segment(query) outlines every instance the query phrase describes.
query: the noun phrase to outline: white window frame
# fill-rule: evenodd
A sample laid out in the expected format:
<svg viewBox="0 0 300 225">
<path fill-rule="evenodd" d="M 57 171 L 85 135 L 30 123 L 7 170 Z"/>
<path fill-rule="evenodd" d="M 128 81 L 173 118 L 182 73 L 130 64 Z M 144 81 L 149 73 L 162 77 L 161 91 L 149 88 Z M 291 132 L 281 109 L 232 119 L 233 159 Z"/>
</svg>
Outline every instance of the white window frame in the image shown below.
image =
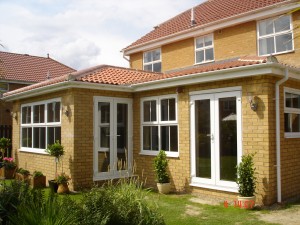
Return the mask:
<svg viewBox="0 0 300 225">
<path fill-rule="evenodd" d="M 289 88 L 285 87 L 284 90 L 284 115 L 285 113 L 294 114 L 299 114 L 300 117 L 300 108 L 298 109 L 296 108 L 286 107 L 286 93 L 297 94 L 295 95 L 300 95 L 300 90 L 298 89 Z M 285 138 L 300 138 L 300 132 L 285 132 L 285 126 L 284 129 L 284 134 Z"/>
<path fill-rule="evenodd" d="M 161 126 L 177 126 L 177 142 L 178 150 L 177 152 L 167 151 L 166 150 L 166 155 L 169 157 L 179 157 L 179 135 L 178 114 L 178 103 L 177 94 L 172 94 L 170 95 L 165 95 L 161 96 L 149 97 L 141 98 L 140 105 L 140 110 L 141 114 L 140 115 L 141 122 L 140 131 L 141 149 L 140 154 L 145 155 L 154 155 L 154 156 L 158 154 L 159 150 L 161 150 Z M 149 126 L 157 126 L 158 128 L 158 150 L 144 150 L 143 147 L 143 127 L 148 125 Z M 175 100 L 175 115 L 176 119 L 175 120 L 167 121 L 161 121 L 161 100 L 166 99 L 170 99 L 172 98 L 176 99 Z M 143 104 L 146 101 L 156 101 L 156 121 L 146 122 L 144 122 L 144 118 L 143 117 L 144 113 L 144 109 Z M 170 142 L 171 138 L 169 138 Z"/>
<path fill-rule="evenodd" d="M 214 62 L 215 60 L 214 42 L 214 35 L 212 34 L 207 34 L 207 35 L 196 37 L 194 40 L 194 48 L 195 48 L 194 52 L 195 56 L 194 55 L 195 59 L 195 65 L 208 63 L 210 62 Z M 197 41 L 199 38 L 203 38 L 204 39 L 205 37 L 209 37 L 209 35 L 212 39 L 212 45 L 208 46 L 204 46 L 200 48 L 197 48 Z M 212 48 L 213 50 L 213 60 L 206 60 L 205 53 L 206 49 L 210 49 Z M 198 51 L 201 51 L 204 50 L 204 61 L 200 62 L 197 62 L 197 57 L 196 55 Z"/>
<path fill-rule="evenodd" d="M 288 30 L 276 33 L 275 31 L 275 29 L 273 34 L 271 34 L 260 36 L 259 31 L 259 24 L 262 22 L 266 21 L 271 20 L 275 21 L 276 20 L 283 16 L 283 14 L 282 16 L 270 18 L 258 21 L 257 22 L 257 49 L 258 53 L 256 53 L 260 56 L 276 55 L 288 53 L 294 51 L 294 40 L 293 27 L 293 23 L 291 15 L 284 15 L 284 16 L 288 16 L 290 20 L 290 30 Z M 291 33 L 292 35 L 292 49 L 290 50 L 285 51 L 277 52 L 276 47 L 276 41 L 273 43 L 275 43 L 274 48 L 274 53 L 260 55 L 260 45 L 259 43 L 260 39 L 264 39 L 270 37 L 275 37 L 284 34 L 288 34 Z M 274 22 L 273 23 L 273 28 L 274 26 Z"/>
<path fill-rule="evenodd" d="M 158 49 L 152 49 L 154 50 L 147 51 L 143 53 L 143 70 L 145 70 L 145 66 L 147 65 L 151 65 L 152 68 L 150 72 L 162 72 L 160 71 L 154 71 L 153 69 L 153 65 L 157 63 L 161 63 L 161 71 L 162 69 L 162 53 L 161 48 L 156 48 Z M 158 60 L 147 62 L 145 62 L 145 54 L 150 53 L 156 51 L 159 50 L 160 54 L 160 59 Z"/>
<path fill-rule="evenodd" d="M 47 149 L 48 143 L 47 144 L 48 137 L 48 131 L 47 127 L 61 127 L 62 104 L 61 99 L 61 98 L 53 98 L 55 99 L 51 99 L 44 101 L 34 102 L 21 105 L 20 118 L 20 125 L 21 123 L 20 130 L 20 151 L 36 153 L 43 154 L 49 154 L 45 152 L 45 149 L 40 149 L 31 147 L 22 147 L 22 139 L 23 134 L 22 132 L 22 128 L 32 128 L 32 147 L 34 142 L 33 129 L 35 127 L 45 127 L 45 137 L 46 135 L 45 142 L 45 146 Z M 60 113 L 59 111 L 60 118 L 59 122 L 47 122 L 47 104 L 52 103 L 54 102 L 60 102 Z M 42 123 L 33 123 L 33 107 L 36 105 L 43 105 L 45 106 L 44 113 L 44 122 Z M 25 107 L 29 107 L 27 106 L 31 107 L 31 113 L 30 118 L 31 116 L 31 122 L 27 124 L 22 124 L 22 108 Z"/>
</svg>

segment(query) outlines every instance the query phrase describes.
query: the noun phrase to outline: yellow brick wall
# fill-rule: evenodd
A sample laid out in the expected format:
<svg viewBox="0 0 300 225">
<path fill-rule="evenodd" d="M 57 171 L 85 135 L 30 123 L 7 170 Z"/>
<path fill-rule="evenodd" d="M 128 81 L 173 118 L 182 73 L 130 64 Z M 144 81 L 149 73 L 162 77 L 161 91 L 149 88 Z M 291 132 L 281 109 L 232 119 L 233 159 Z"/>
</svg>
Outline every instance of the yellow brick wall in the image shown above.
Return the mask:
<svg viewBox="0 0 300 225">
<path fill-rule="evenodd" d="M 214 45 L 215 61 L 248 55 L 254 56 L 258 55 L 257 48 L 257 40 L 256 21 L 253 21 L 242 24 L 222 29 L 214 32 Z M 195 61 L 194 38 L 187 39 L 168 44 L 161 47 L 162 51 L 162 72 L 194 65 Z M 277 58 L 284 63 L 286 63 L 297 66 L 300 66 L 299 60 L 300 56 L 299 48 L 300 44 L 300 39 L 299 35 L 300 29 L 299 27 L 300 23 L 300 12 L 293 13 L 293 22 L 295 38 L 294 41 L 295 51 L 290 53 L 276 55 Z M 131 55 L 130 58 L 131 63 L 130 66 L 135 69 L 143 69 L 143 53 L 139 52 Z"/>
</svg>

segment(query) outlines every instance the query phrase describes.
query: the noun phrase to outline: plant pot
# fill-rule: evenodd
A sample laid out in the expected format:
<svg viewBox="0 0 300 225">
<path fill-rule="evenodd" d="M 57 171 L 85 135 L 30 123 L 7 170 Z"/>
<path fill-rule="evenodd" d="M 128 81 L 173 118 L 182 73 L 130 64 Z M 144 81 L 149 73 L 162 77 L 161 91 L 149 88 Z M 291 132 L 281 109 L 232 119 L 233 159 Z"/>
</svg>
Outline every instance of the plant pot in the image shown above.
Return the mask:
<svg viewBox="0 0 300 225">
<path fill-rule="evenodd" d="M 4 167 L 1 167 L 0 170 L 0 180 L 1 178 L 4 179 L 5 177 L 5 171 Z"/>
<path fill-rule="evenodd" d="M 238 196 L 238 207 L 242 208 L 243 209 L 253 209 L 255 205 L 256 199 L 256 197 L 255 196 L 247 197 Z"/>
<path fill-rule="evenodd" d="M 57 193 L 58 185 L 55 180 L 48 180 L 49 187 L 51 191 L 54 191 L 52 192 Z"/>
<path fill-rule="evenodd" d="M 164 194 L 168 194 L 170 191 L 171 187 L 170 183 L 157 183 L 157 186 L 159 193 Z"/>
<path fill-rule="evenodd" d="M 15 175 L 15 172 L 16 168 L 5 168 L 5 179 L 13 179 Z"/>
<path fill-rule="evenodd" d="M 69 193 L 68 183 L 67 185 L 67 183 L 60 183 L 62 184 L 58 184 L 57 194 L 58 192 L 58 194 L 62 194 Z"/>
<path fill-rule="evenodd" d="M 42 188 L 46 187 L 46 176 L 40 176 L 36 177 L 32 177 L 31 182 L 31 186 L 34 188 Z"/>
</svg>

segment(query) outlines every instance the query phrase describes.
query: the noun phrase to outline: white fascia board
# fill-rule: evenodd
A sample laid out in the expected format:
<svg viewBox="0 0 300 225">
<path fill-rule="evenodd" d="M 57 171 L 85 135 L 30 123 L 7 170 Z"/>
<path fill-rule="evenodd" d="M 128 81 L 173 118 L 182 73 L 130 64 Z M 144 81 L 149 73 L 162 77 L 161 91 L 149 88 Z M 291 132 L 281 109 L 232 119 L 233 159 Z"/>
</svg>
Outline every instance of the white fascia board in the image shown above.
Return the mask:
<svg viewBox="0 0 300 225">
<path fill-rule="evenodd" d="M 26 91 L 19 93 L 14 94 L 10 96 L 4 97 L 1 99 L 8 101 L 12 101 L 17 99 L 21 99 L 38 96 L 41 95 L 55 92 L 71 88 L 81 88 L 85 89 L 104 90 L 112 91 L 125 92 L 132 92 L 132 88 L 128 86 L 114 85 L 102 84 L 92 83 L 88 83 L 77 81 L 66 81 L 64 82 L 63 82 L 38 88 L 31 90 Z"/>
<path fill-rule="evenodd" d="M 145 83 L 132 85 L 135 92 L 151 90 L 164 88 L 168 88 L 176 86 L 190 85 L 200 83 L 210 82 L 241 78 L 254 76 L 267 75 L 271 75 L 269 74 L 283 76 L 284 72 L 283 67 L 277 64 L 269 63 L 265 63 L 267 64 L 262 64 L 246 66 L 208 72 L 203 73 L 199 73 L 171 78 L 169 78 L 162 80 L 158 80 Z"/>
<path fill-rule="evenodd" d="M 129 48 L 127 50 L 123 50 L 124 55 L 128 56 L 134 53 L 145 51 L 151 49 L 157 48 L 161 46 L 175 42 L 189 38 L 200 36 L 228 27 L 244 23 L 251 21 L 255 21 L 278 15 L 289 12 L 294 9 L 299 7 L 300 3 L 294 3 L 296 4 L 291 4 L 279 6 L 276 7 L 272 6 L 272 9 L 266 10 L 266 8 L 262 9 L 258 12 L 254 13 L 250 12 L 236 16 L 213 22 L 205 25 L 196 27 L 193 29 L 187 30 L 154 40 L 144 44 L 135 47 Z"/>
</svg>

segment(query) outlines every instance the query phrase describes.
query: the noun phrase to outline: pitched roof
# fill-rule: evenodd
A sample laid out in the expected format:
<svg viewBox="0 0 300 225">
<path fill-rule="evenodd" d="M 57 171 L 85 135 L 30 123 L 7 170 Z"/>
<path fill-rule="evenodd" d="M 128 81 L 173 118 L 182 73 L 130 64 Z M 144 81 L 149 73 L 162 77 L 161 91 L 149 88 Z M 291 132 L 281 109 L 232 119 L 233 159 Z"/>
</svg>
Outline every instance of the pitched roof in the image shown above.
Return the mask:
<svg viewBox="0 0 300 225">
<path fill-rule="evenodd" d="M 220 21 L 224 19 L 229 18 L 247 13 L 274 5 L 289 1 L 290 0 L 207 0 L 207 1 L 194 7 L 194 16 L 195 24 L 191 27 L 191 9 L 187 10 L 184 12 L 178 15 L 155 27 L 155 29 L 145 35 L 124 49 L 125 50 L 141 45 L 169 36 L 174 35 L 181 32 L 195 29 L 200 26 L 202 26 L 214 22 Z"/>
<path fill-rule="evenodd" d="M 5 52 L 0 52 L 0 67 L 1 77 L 0 79 L 11 80 L 27 82 L 39 82 L 43 81 L 47 79 L 47 75 L 49 74 L 50 78 L 58 77 L 64 74 L 69 73 L 77 71 L 65 65 L 52 59 L 53 58 L 33 56 L 25 54 L 20 54 Z"/>
<path fill-rule="evenodd" d="M 127 86 L 129 87 L 134 84 L 142 84 L 147 82 L 164 80 L 167 79 L 186 76 L 193 74 L 200 74 L 202 73 L 228 69 L 233 68 L 242 67 L 266 63 L 271 61 L 269 57 L 245 56 L 246 57 L 234 58 L 220 61 L 212 63 L 194 66 L 180 69 L 164 73 L 157 73 L 125 68 L 106 65 L 102 65 L 79 71 L 48 80 L 22 88 L 12 91 L 5 93 L 4 97 L 10 96 L 24 92 L 40 88 L 49 86 L 55 84 L 66 82 L 73 81 L 73 82 L 101 84 L 119 86 Z"/>
</svg>

